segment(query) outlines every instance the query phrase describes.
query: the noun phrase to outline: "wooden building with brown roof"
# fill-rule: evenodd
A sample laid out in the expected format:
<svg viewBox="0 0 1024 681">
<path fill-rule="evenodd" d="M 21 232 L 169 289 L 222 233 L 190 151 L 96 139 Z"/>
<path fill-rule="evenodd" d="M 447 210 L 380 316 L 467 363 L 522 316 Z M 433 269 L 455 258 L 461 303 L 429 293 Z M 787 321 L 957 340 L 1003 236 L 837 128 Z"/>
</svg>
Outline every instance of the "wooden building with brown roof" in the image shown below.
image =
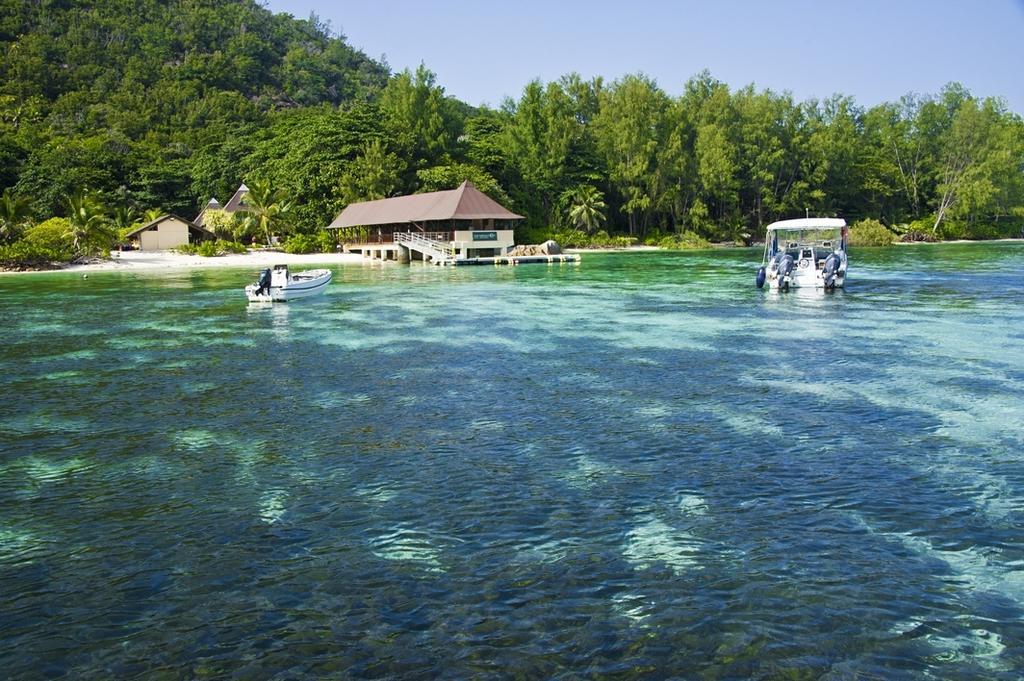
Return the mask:
<svg viewBox="0 0 1024 681">
<path fill-rule="evenodd" d="M 458 257 L 469 258 L 502 255 L 514 246 L 514 226 L 523 217 L 508 210 L 467 181 L 455 189 L 349 204 L 326 229 L 343 230 L 341 241 L 352 242 L 390 243 L 396 241 L 396 235 L 409 234 L 447 244 Z"/>
</svg>

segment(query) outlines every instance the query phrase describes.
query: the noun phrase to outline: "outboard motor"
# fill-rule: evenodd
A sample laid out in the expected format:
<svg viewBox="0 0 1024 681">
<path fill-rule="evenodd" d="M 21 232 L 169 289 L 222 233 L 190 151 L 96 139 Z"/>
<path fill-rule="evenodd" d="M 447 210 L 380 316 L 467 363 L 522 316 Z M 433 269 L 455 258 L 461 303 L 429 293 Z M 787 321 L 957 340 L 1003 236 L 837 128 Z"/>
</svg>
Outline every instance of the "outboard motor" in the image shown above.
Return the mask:
<svg viewBox="0 0 1024 681">
<path fill-rule="evenodd" d="M 766 278 L 766 268 L 763 266 L 758 269 L 756 276 L 756 285 L 758 289 L 763 288 Z"/>
<path fill-rule="evenodd" d="M 836 276 L 837 276 L 841 265 L 841 259 L 838 253 L 832 252 L 826 259 L 823 266 L 823 282 L 826 288 L 834 288 Z"/>
<path fill-rule="evenodd" d="M 256 295 L 264 295 L 269 294 L 271 282 L 271 270 L 268 268 L 261 271 L 257 284 Z"/>
<path fill-rule="evenodd" d="M 778 256 L 777 261 L 777 266 L 776 270 L 780 288 L 788 291 L 789 285 L 788 278 L 794 268 L 794 260 L 791 255 L 784 253 Z"/>
</svg>

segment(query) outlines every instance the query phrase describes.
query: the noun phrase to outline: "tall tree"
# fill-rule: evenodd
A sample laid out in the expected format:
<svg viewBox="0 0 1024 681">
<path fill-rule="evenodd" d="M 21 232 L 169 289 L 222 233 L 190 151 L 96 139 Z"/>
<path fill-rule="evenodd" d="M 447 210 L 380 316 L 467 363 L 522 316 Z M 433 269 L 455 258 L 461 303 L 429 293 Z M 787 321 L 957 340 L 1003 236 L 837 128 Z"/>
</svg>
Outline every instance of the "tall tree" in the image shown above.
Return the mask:
<svg viewBox="0 0 1024 681">
<path fill-rule="evenodd" d="M 538 79 L 527 84 L 519 101 L 510 104 L 511 119 L 507 127 L 507 145 L 521 175 L 534 192 L 539 205 L 533 208 L 533 221 L 551 224 L 556 201 L 565 185 L 570 166 L 570 155 L 582 129 L 573 111 L 572 101 L 558 83 L 550 83 L 545 87 Z"/>
<path fill-rule="evenodd" d="M 414 73 L 407 70 L 395 75 L 381 94 L 380 101 L 381 109 L 400 138 L 401 145 L 410 150 L 413 158 L 421 165 L 434 165 L 444 162 L 453 149 L 456 139 L 461 131 L 461 121 L 456 110 L 445 98 L 443 89 L 436 84 L 436 75 L 421 64 Z"/>
<path fill-rule="evenodd" d="M 341 202 L 347 204 L 359 201 L 382 199 L 393 195 L 400 186 L 402 174 L 406 164 L 395 154 L 386 150 L 382 141 L 377 137 L 364 144 L 362 153 L 348 165 L 340 181 Z"/>
<path fill-rule="evenodd" d="M 642 75 L 631 75 L 618 80 L 602 92 L 601 109 L 594 122 L 598 144 L 606 159 L 611 179 L 626 198 L 621 209 L 627 214 L 630 235 L 642 234 L 646 227 L 650 212 L 662 190 L 656 162 L 658 149 L 662 147 L 667 137 L 668 128 L 666 114 L 669 102 L 667 97 L 654 81 Z"/>
<path fill-rule="evenodd" d="M 965 194 L 977 193 L 980 188 L 967 186 L 972 175 L 977 175 L 978 166 L 983 162 L 990 142 L 992 120 L 974 99 L 965 99 L 957 109 L 951 126 L 942 139 L 943 152 L 939 172 L 939 183 L 933 231 L 937 232 L 947 213 Z M 987 192 L 990 187 L 984 187 L 981 191 Z M 984 200 L 974 196 L 975 201 Z"/>
</svg>

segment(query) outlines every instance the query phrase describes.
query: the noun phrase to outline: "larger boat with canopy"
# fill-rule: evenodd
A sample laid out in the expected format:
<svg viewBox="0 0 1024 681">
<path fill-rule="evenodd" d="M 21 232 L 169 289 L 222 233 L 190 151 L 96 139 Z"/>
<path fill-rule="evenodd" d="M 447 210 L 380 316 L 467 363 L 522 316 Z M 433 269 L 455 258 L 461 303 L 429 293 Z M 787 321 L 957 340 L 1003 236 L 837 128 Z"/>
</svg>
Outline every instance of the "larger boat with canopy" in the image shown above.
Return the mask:
<svg viewBox="0 0 1024 681">
<path fill-rule="evenodd" d="M 767 285 L 771 289 L 785 290 L 801 287 L 831 289 L 844 286 L 848 267 L 847 245 L 848 228 L 844 219 L 832 218 L 803 218 L 775 222 L 767 226 L 763 262 L 757 272 L 756 284 L 759 289 Z"/>
</svg>

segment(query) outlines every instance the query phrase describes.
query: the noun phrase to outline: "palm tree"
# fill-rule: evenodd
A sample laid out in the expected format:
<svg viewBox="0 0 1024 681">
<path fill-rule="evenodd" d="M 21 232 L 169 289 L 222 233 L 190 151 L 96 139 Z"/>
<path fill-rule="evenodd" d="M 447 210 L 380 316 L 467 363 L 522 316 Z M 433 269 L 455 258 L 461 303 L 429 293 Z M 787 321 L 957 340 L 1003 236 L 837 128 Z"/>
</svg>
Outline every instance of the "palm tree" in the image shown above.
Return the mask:
<svg viewBox="0 0 1024 681">
<path fill-rule="evenodd" d="M 268 179 L 256 179 L 250 185 L 244 201 L 247 207 L 245 220 L 257 234 L 264 236 L 268 246 L 272 245 L 272 237 L 275 232 L 283 232 L 288 229 L 291 216 L 292 206 L 291 202 L 282 199 L 279 193 Z"/>
<path fill-rule="evenodd" d="M 0 198 L 0 243 L 7 243 L 17 239 L 29 216 L 29 205 L 26 199 L 14 193 L 11 188 L 6 188 Z"/>
<path fill-rule="evenodd" d="M 115 208 L 112 223 L 113 227 L 119 230 L 123 230 L 133 226 L 136 222 L 139 215 L 138 211 L 135 206 L 127 204 L 121 204 Z"/>
<path fill-rule="evenodd" d="M 96 196 L 88 192 L 79 191 L 67 198 L 69 228 L 68 235 L 72 242 L 72 249 L 76 256 L 89 255 L 107 250 L 117 237 L 108 220 L 103 213 L 102 208 Z"/>
<path fill-rule="evenodd" d="M 568 204 L 568 218 L 576 228 L 592 233 L 604 223 L 605 218 L 604 211 L 606 207 L 602 193 L 591 185 L 581 185 L 563 194 Z"/>
</svg>

